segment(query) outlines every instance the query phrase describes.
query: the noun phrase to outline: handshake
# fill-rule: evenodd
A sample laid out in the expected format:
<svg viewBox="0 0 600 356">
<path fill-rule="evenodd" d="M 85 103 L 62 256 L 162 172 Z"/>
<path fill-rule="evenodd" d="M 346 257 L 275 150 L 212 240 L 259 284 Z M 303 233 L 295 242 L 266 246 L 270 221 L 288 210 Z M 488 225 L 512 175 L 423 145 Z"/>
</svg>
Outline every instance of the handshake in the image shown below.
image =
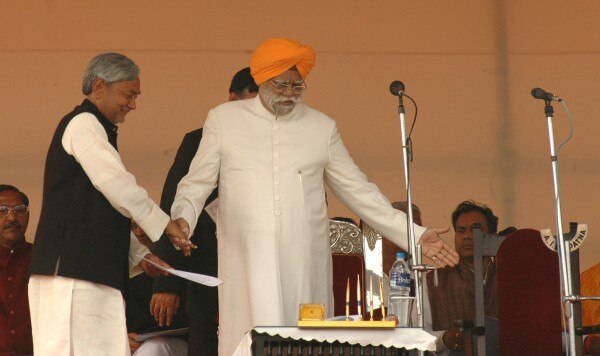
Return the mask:
<svg viewBox="0 0 600 356">
<path fill-rule="evenodd" d="M 139 226 L 133 219 L 131 222 L 131 230 L 133 234 L 141 244 L 147 247 L 151 253 L 146 254 L 143 259 L 139 261 L 139 267 L 147 274 L 152 277 L 163 275 L 167 275 L 168 273 L 158 268 L 151 263 L 153 263 L 167 269 L 171 269 L 172 267 L 154 254 L 154 245 L 152 241 L 144 231 Z M 174 221 L 169 220 L 168 224 L 165 229 L 166 235 L 177 250 L 183 250 L 183 254 L 188 257 L 191 253 L 191 248 L 195 249 L 198 247 L 189 240 L 189 225 L 182 217 Z"/>
<path fill-rule="evenodd" d="M 174 221 L 170 220 L 165 230 L 165 232 L 168 237 L 177 250 L 183 250 L 183 254 L 188 257 L 191 253 L 191 249 L 195 249 L 198 247 L 192 243 L 189 239 L 190 232 L 189 230 L 189 226 L 186 220 L 182 218 L 179 218 Z"/>
</svg>

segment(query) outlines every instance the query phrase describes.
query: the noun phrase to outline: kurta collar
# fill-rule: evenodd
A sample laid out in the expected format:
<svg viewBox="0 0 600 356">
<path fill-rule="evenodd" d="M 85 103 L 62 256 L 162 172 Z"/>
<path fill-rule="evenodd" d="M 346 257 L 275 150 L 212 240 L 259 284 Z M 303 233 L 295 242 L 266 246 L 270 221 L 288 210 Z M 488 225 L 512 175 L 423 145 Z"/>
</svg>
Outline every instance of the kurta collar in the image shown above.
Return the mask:
<svg viewBox="0 0 600 356">
<path fill-rule="evenodd" d="M 87 99 L 85 99 L 80 106 L 87 112 L 89 112 L 96 116 L 101 125 L 104 127 L 107 132 L 112 132 L 116 133 L 118 130 L 118 126 L 109 121 L 99 110 L 96 105 Z"/>
<path fill-rule="evenodd" d="M 260 99 L 259 94 L 254 98 L 248 100 L 253 100 L 252 106 L 255 113 L 260 116 L 268 119 L 272 121 L 289 121 L 300 117 L 301 113 L 304 109 L 304 104 L 302 103 L 297 104 L 297 105 L 292 112 L 284 116 L 280 116 L 278 117 L 265 108 Z"/>
</svg>

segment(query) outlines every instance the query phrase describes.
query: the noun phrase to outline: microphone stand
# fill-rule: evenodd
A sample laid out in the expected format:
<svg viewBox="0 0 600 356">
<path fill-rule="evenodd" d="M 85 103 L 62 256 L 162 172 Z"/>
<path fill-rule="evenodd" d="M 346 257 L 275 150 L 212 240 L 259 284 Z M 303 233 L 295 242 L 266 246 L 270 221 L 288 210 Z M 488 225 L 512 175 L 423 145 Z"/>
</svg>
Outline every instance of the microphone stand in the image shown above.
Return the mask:
<svg viewBox="0 0 600 356">
<path fill-rule="evenodd" d="M 553 108 L 551 104 L 551 100 L 545 99 L 545 112 L 547 119 L 550 147 L 552 169 L 555 199 L 555 205 L 557 232 L 557 249 L 559 256 L 559 263 L 563 293 L 562 301 L 566 304 L 568 324 L 567 355 L 577 355 L 575 336 L 574 302 L 572 294 L 572 274 L 570 256 L 570 247 L 569 242 L 565 240 L 562 225 L 562 219 L 559 188 L 558 158 L 556 154 L 555 147 L 553 127 Z"/>
<path fill-rule="evenodd" d="M 411 189 L 409 172 L 409 143 L 406 136 L 405 109 L 403 103 L 403 98 L 404 94 L 401 90 L 398 94 L 399 104 L 398 108 L 403 146 L 402 145 L 407 201 L 408 244 L 410 253 L 412 257 L 411 269 L 416 272 L 414 273 L 415 283 L 415 292 L 416 306 L 418 315 L 417 326 L 423 328 L 424 323 L 423 308 L 422 302 L 423 298 L 422 276 L 421 272 L 426 270 L 427 266 L 422 265 L 421 258 L 421 246 L 417 246 L 415 239 L 414 224 L 412 204 Z M 419 355 L 424 355 L 423 351 L 419 351 Z"/>
</svg>

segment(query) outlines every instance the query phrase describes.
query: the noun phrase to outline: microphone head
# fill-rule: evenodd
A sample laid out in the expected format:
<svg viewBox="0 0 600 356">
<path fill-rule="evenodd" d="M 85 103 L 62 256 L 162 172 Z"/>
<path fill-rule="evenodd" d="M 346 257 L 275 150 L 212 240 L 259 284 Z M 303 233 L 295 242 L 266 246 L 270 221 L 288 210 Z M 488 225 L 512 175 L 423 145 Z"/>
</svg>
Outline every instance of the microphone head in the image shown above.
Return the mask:
<svg viewBox="0 0 600 356">
<path fill-rule="evenodd" d="M 405 85 L 400 81 L 396 80 L 391 83 L 389 88 L 391 93 L 396 96 L 400 95 L 401 92 L 402 94 L 405 90 Z"/>
<path fill-rule="evenodd" d="M 544 90 L 540 88 L 534 88 L 531 90 L 531 94 L 534 98 L 538 99 L 547 100 L 548 96 L 548 93 Z"/>
</svg>

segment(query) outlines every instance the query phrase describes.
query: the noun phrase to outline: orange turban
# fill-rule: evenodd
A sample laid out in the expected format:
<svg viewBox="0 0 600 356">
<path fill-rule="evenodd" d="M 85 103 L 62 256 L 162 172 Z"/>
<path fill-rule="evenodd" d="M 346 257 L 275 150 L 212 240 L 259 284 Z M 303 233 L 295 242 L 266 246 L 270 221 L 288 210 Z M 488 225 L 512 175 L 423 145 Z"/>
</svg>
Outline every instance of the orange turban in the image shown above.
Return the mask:
<svg viewBox="0 0 600 356">
<path fill-rule="evenodd" d="M 314 65 L 316 56 L 315 52 L 311 47 L 289 39 L 279 38 L 274 38 L 266 41 L 259 46 L 254 52 L 252 56 L 250 66 L 252 75 L 257 85 L 258 85 L 286 71 L 295 66 L 298 70 L 303 79 L 306 77 Z"/>
</svg>

